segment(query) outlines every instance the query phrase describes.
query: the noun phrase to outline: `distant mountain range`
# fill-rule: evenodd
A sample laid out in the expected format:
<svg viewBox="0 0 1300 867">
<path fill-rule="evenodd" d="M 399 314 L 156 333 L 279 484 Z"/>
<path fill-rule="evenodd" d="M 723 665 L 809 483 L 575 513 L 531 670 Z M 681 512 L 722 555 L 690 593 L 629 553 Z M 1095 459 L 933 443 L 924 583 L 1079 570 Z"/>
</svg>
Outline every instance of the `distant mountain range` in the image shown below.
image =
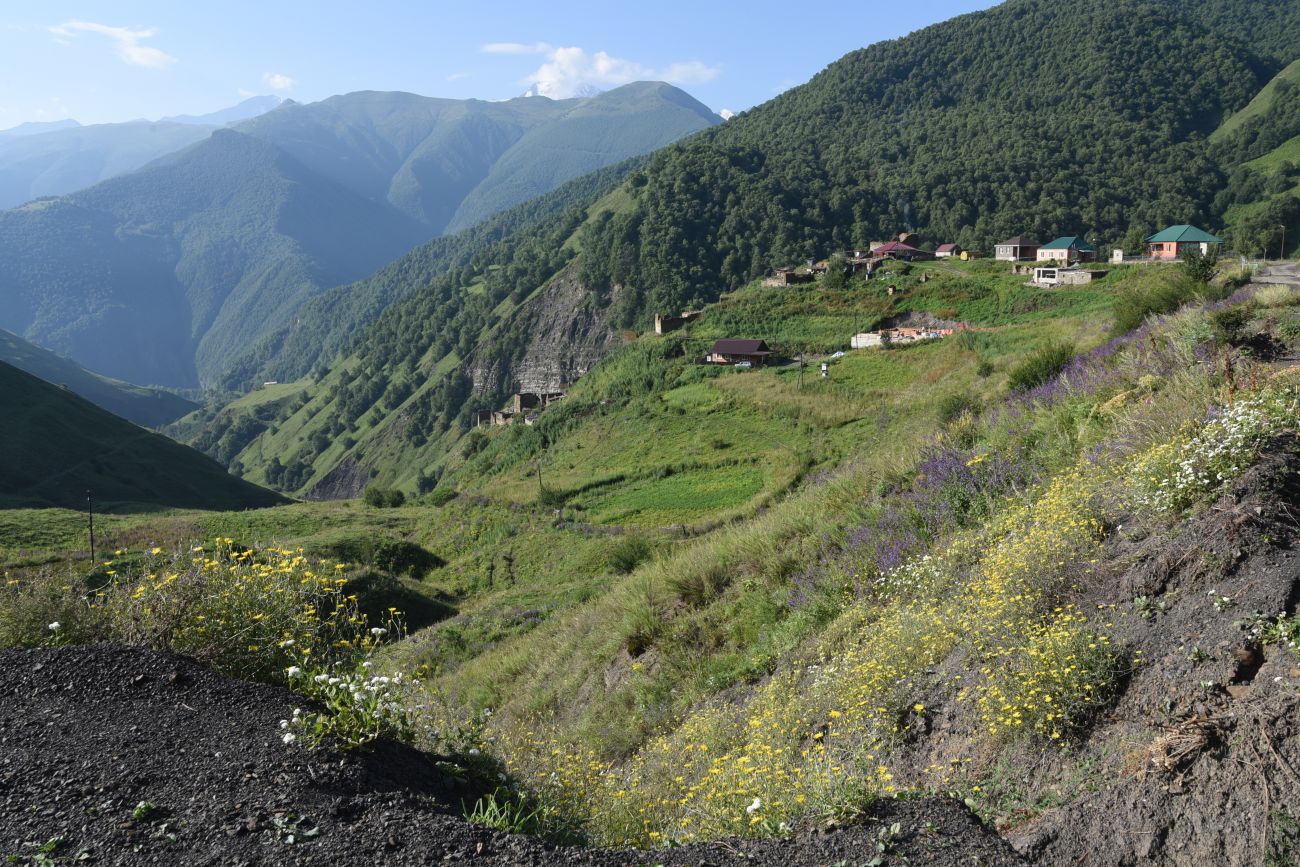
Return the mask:
<svg viewBox="0 0 1300 867">
<path fill-rule="evenodd" d="M 0 137 L 22 137 L 40 134 L 63 129 L 74 128 L 82 125 L 74 119 L 69 118 L 53 121 L 43 121 L 27 122 L 0 131 Z"/>
<path fill-rule="evenodd" d="M 233 361 L 266 334 L 291 324 L 299 305 L 325 289 L 360 279 L 427 238 L 473 225 L 504 208 L 549 191 L 569 179 L 653 150 L 721 120 L 679 89 L 660 83 L 635 83 L 586 99 L 521 98 L 502 102 L 434 99 L 405 93 L 360 92 L 305 105 L 291 103 L 215 132 L 138 170 L 59 198 L 34 202 L 0 214 L 0 325 L 102 373 L 131 381 L 187 387 L 216 381 Z M 200 126 L 174 123 L 159 127 L 169 135 L 192 135 Z"/>
<path fill-rule="evenodd" d="M 222 110 L 202 115 L 181 115 L 153 121 L 142 120 L 85 126 L 72 119 L 43 123 L 27 123 L 0 133 L 0 208 L 10 208 L 39 197 L 64 195 L 128 172 L 209 136 L 214 129 L 226 124 L 246 120 L 277 107 L 283 100 L 274 96 L 258 96 Z"/>
</svg>

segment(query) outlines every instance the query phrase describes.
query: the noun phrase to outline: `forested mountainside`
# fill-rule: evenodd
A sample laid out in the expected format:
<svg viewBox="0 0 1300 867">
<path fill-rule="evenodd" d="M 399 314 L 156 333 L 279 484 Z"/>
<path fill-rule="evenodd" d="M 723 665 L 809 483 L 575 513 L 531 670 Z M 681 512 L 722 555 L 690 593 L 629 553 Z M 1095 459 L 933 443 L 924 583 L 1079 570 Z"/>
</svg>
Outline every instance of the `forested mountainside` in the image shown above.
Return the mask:
<svg viewBox="0 0 1300 867">
<path fill-rule="evenodd" d="M 985 12 L 975 13 L 847 55 L 807 83 L 714 129 L 659 152 L 583 215 L 523 230 L 477 256 L 471 265 L 436 275 L 383 312 L 318 383 L 303 383 L 294 405 L 263 406 L 264 421 L 251 425 L 228 413 L 196 440 L 259 477 L 269 468 L 285 490 L 311 490 L 336 469 L 355 483 L 327 490 L 347 494 L 372 473 L 408 476 L 411 465 L 441 463 L 449 430 L 466 431 L 475 408 L 493 406 L 518 387 L 556 386 L 585 366 L 573 354 L 557 358 L 545 380 L 525 383 L 518 368 L 538 345 L 555 345 L 536 328 L 558 297 L 582 297 L 584 359 L 622 328 L 646 329 L 654 315 L 708 303 L 779 266 L 916 229 L 928 243 L 955 241 L 978 251 L 1012 234 L 1082 234 L 1099 244 L 1135 247 L 1165 224 L 1195 222 L 1219 229 L 1239 183 L 1254 176 L 1237 163 L 1260 146 L 1210 136 L 1256 97 L 1283 68 L 1283 38 L 1265 45 L 1240 38 L 1251 21 L 1300 37 L 1300 24 L 1288 3 L 1278 16 L 1272 4 L 1130 0 L 1060 4 L 1037 0 L 1013 0 Z M 1289 128 L 1284 100 L 1259 120 L 1270 141 Z M 293 438 L 279 422 L 297 416 Z M 418 250 L 405 263 L 431 257 Z"/>
<path fill-rule="evenodd" d="M 81 126 L 74 121 L 43 124 L 25 124 L 15 130 L 0 132 L 0 208 L 10 208 L 38 197 L 63 195 L 139 168 L 151 161 L 205 138 L 218 126 L 248 119 L 276 107 L 282 101 L 278 96 L 250 97 L 235 106 L 206 114 L 165 117 L 156 122 L 138 121 Z"/>
<path fill-rule="evenodd" d="M 41 507 L 85 508 L 88 491 L 100 507 L 132 508 L 165 506 L 217 509 L 237 509 L 270 506 L 284 501 L 280 495 L 227 474 L 221 466 L 207 456 L 110 413 L 68 391 L 0 361 L 0 413 L 6 422 L 0 428 L 0 508 Z"/>
<path fill-rule="evenodd" d="M 333 360 L 351 338 L 390 305 L 452 271 L 463 276 L 465 281 L 498 262 L 499 250 L 493 245 L 510 235 L 524 235 L 549 220 L 563 220 L 566 211 L 582 211 L 618 185 L 629 173 L 644 164 L 646 157 L 637 157 L 567 182 L 551 192 L 498 213 L 475 226 L 452 235 L 436 238 L 360 281 L 327 290 L 303 305 L 291 324 L 267 336 L 231 366 L 221 385 L 236 391 L 269 380 L 285 381 L 299 379 L 319 364 L 322 369 Z"/>
<path fill-rule="evenodd" d="M 139 170 L 73 194 L 0 212 L 0 254 L 9 266 L 0 278 L 0 325 L 107 374 L 139 382 L 188 387 L 218 382 L 232 363 L 264 336 L 289 324 L 300 304 L 323 290 L 360 279 L 446 228 L 454 218 L 464 225 L 573 178 L 659 147 L 720 120 L 685 94 L 665 84 L 639 83 L 579 100 L 517 99 L 501 103 L 433 99 L 404 93 L 355 93 L 308 105 L 290 104 L 227 129 Z M 480 193 L 463 216 L 456 213 L 474 191 Z"/>
<path fill-rule="evenodd" d="M 13 333 L 0 329 L 0 360 L 47 382 L 67 389 L 105 410 L 144 427 L 159 427 L 175 420 L 197 408 L 197 404 L 183 397 L 163 390 L 143 387 L 101 376 L 67 359 L 24 340 Z"/>
</svg>

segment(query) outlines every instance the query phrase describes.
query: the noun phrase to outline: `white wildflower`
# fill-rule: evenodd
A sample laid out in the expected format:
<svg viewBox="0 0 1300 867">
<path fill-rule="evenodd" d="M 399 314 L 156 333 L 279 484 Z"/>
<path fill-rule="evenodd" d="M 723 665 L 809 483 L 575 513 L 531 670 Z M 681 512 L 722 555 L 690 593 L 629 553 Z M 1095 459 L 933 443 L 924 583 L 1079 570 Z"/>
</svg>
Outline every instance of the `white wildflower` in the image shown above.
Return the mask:
<svg viewBox="0 0 1300 867">
<path fill-rule="evenodd" d="M 755 797 L 753 801 L 746 809 L 746 814 L 753 814 L 762 808 L 762 803 L 761 798 Z"/>
</svg>

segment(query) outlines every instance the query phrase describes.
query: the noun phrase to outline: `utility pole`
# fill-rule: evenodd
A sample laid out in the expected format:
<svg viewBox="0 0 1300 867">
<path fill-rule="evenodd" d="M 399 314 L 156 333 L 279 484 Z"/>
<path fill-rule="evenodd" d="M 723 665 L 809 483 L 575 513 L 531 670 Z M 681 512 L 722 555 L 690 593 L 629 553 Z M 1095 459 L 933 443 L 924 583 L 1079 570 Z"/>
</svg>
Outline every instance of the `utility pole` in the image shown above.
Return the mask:
<svg viewBox="0 0 1300 867">
<path fill-rule="evenodd" d="M 537 474 L 539 490 L 538 496 L 541 503 L 544 499 L 544 489 L 542 471 L 542 458 L 544 454 L 544 451 L 539 451 L 536 461 Z"/>
<path fill-rule="evenodd" d="M 804 369 L 804 354 L 801 350 L 799 358 L 799 388 L 801 391 L 803 387 Z"/>
<path fill-rule="evenodd" d="M 1285 234 L 1286 226 L 1284 224 L 1279 226 L 1281 233 L 1281 241 L 1279 251 L 1279 260 L 1285 260 Z"/>
<path fill-rule="evenodd" d="M 90 557 L 93 569 L 95 561 L 95 542 L 93 518 L 93 498 L 90 490 L 86 490 L 86 495 L 88 510 L 88 521 L 89 535 Z"/>
</svg>

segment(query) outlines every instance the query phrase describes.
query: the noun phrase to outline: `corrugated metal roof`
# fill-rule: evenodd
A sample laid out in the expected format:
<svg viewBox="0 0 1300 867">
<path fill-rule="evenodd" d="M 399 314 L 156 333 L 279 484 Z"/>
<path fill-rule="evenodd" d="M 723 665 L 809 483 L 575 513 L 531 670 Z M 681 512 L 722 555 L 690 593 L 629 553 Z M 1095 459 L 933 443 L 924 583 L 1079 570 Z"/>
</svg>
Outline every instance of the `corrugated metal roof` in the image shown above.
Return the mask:
<svg viewBox="0 0 1300 867">
<path fill-rule="evenodd" d="M 1191 225 L 1185 224 L 1179 224 L 1168 228 L 1147 238 L 1147 243 L 1224 243 L 1220 238 Z"/>
<path fill-rule="evenodd" d="M 1081 251 L 1090 252 L 1096 252 L 1096 248 L 1089 244 L 1086 240 L 1079 236 L 1063 236 L 1041 247 L 1040 249 L 1067 249 L 1073 247 Z"/>
</svg>

